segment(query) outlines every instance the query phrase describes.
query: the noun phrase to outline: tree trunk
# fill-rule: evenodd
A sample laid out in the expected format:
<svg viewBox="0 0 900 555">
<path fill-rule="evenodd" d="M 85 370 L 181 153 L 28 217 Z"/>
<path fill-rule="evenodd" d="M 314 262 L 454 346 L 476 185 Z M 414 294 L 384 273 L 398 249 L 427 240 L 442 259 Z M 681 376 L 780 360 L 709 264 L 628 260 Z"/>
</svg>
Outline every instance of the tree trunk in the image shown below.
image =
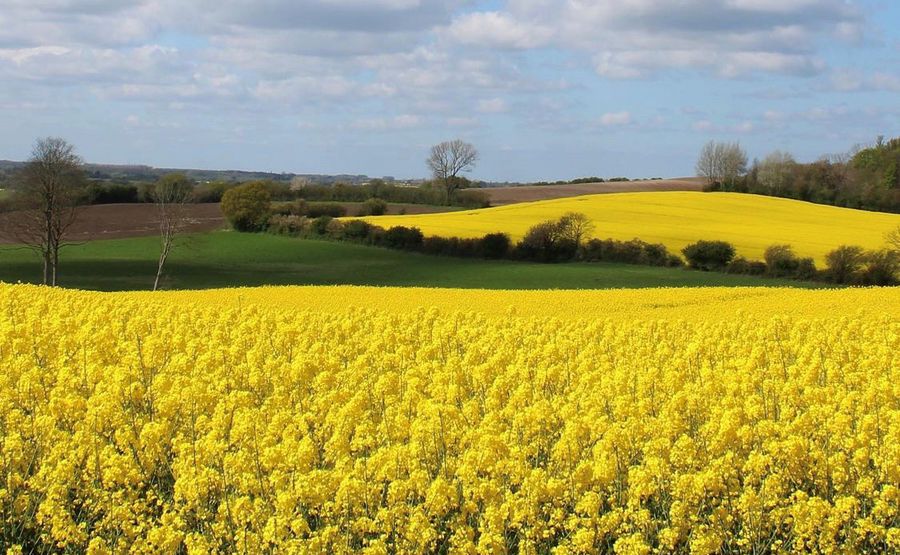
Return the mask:
<svg viewBox="0 0 900 555">
<path fill-rule="evenodd" d="M 49 251 L 45 250 L 42 252 L 43 266 L 43 276 L 42 285 L 49 285 L 50 259 Z"/>
<path fill-rule="evenodd" d="M 153 286 L 153 291 L 157 291 L 165 263 L 168 255 L 171 250 L 173 238 L 170 236 L 164 236 L 162 247 L 158 263 L 158 267 Z"/>
<path fill-rule="evenodd" d="M 55 246 L 53 250 L 52 265 L 52 286 L 56 287 L 57 283 L 57 272 L 59 256 L 59 247 Z"/>
<path fill-rule="evenodd" d="M 162 253 L 158 263 L 158 267 L 153 286 L 153 292 L 158 290 L 159 283 L 165 262 L 166 258 L 166 253 Z"/>
</svg>

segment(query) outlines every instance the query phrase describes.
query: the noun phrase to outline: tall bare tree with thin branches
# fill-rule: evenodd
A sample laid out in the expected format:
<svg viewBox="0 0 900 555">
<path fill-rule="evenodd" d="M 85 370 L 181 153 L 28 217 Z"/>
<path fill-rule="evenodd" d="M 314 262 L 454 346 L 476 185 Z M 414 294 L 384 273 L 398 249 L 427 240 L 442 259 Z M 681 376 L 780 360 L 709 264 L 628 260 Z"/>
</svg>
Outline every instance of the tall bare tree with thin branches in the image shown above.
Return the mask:
<svg viewBox="0 0 900 555">
<path fill-rule="evenodd" d="M 77 203 L 84 184 L 83 161 L 76 153 L 73 145 L 61 138 L 49 137 L 37 140 L 28 161 L 18 177 L 20 183 L 15 199 L 15 209 L 7 218 L 3 235 L 38 252 L 43 264 L 43 284 L 55 286 L 57 282 L 60 250 L 65 246 L 65 238 L 77 216 Z"/>
<path fill-rule="evenodd" d="M 151 196 L 157 210 L 160 236 L 160 253 L 157 270 L 153 286 L 153 291 L 157 291 L 165 264 L 175 245 L 178 234 L 182 232 L 188 219 L 186 205 L 191 200 L 193 193 L 193 183 L 185 175 L 178 173 L 164 175 L 154 184 Z"/>
<path fill-rule="evenodd" d="M 446 141 L 433 146 L 426 162 L 435 180 L 443 186 L 446 195 L 445 202 L 449 205 L 454 191 L 458 188 L 463 180 L 458 178 L 461 172 L 471 171 L 479 159 L 479 153 L 472 144 L 457 139 L 450 141 Z"/>
<path fill-rule="evenodd" d="M 889 249 L 900 255 L 900 226 L 886 234 L 885 239 Z"/>
</svg>

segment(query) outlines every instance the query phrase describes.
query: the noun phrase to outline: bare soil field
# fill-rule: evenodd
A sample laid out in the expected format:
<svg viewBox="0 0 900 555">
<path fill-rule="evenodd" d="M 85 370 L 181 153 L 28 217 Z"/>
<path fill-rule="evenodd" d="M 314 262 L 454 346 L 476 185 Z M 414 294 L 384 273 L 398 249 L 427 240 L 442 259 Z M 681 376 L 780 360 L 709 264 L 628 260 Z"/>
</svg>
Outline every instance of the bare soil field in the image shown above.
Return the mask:
<svg viewBox="0 0 900 555">
<path fill-rule="evenodd" d="M 463 210 L 463 208 L 455 206 L 444 206 L 417 204 L 400 203 L 389 203 L 386 215 L 415 214 L 425 214 L 454 211 Z M 364 203 L 352 202 L 333 202 L 343 206 L 346 210 L 347 216 L 357 216 Z"/>
<path fill-rule="evenodd" d="M 705 182 L 705 178 L 690 177 L 659 180 L 652 180 L 574 184 L 486 188 L 481 190 L 490 196 L 491 205 L 495 206 L 592 194 L 655 191 L 702 191 Z"/>
<path fill-rule="evenodd" d="M 158 225 L 156 207 L 152 204 L 110 204 L 80 207 L 77 219 L 67 237 L 67 241 L 74 242 L 102 239 L 113 239 L 148 236 L 158 234 Z M 226 227 L 227 223 L 217 203 L 187 204 L 188 223 L 184 231 L 194 233 L 211 231 Z M 411 204 L 389 204 L 388 214 L 423 214 L 460 209 L 457 207 L 446 207 Z M 15 213 L 0 213 L 0 244 L 15 242 L 13 237 L 4 232 L 12 227 L 11 220 Z M 348 215 L 357 215 L 362 203 L 337 203 L 345 206 Z"/>
<path fill-rule="evenodd" d="M 158 233 L 158 225 L 155 205 L 150 204 L 111 204 L 80 207 L 78 216 L 67 237 L 69 241 L 80 241 L 147 236 Z M 192 232 L 210 231 L 224 227 L 226 222 L 217 203 L 191 204 L 187 206 L 188 222 L 185 231 Z M 6 229 L 15 213 L 0 213 L 0 229 Z M 0 232 L 0 242 L 12 242 L 11 238 Z"/>
</svg>

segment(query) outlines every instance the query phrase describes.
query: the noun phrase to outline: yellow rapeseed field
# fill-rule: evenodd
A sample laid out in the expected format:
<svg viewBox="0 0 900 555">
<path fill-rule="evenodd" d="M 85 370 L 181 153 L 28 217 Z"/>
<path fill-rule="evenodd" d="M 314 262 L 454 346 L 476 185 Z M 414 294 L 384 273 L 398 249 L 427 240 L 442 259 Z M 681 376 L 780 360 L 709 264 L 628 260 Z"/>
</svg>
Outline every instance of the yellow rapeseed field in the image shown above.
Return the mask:
<svg viewBox="0 0 900 555">
<path fill-rule="evenodd" d="M 102 294 L 0 283 L 0 544 L 10 553 L 550 553 L 561 555 L 580 553 L 884 553 L 900 551 L 900 288 L 817 291 L 735 289 L 525 293 L 361 288 L 273 288 L 154 294 Z"/>
<path fill-rule="evenodd" d="M 386 228 L 401 225 L 419 227 L 425 234 L 452 237 L 477 237 L 494 232 L 505 232 L 519 240 L 532 225 L 572 211 L 587 214 L 596 225 L 596 237 L 623 240 L 635 238 L 654 243 L 662 243 L 675 253 L 696 240 L 723 240 L 734 244 L 738 253 L 752 259 L 761 259 L 765 249 L 772 244 L 791 244 L 799 255 L 812 257 L 821 264 L 826 253 L 838 246 L 846 244 L 875 249 L 884 247 L 884 234 L 900 226 L 900 215 L 862 211 L 779 198 L 732 193 L 670 192 L 642 192 L 583 196 L 509 205 L 485 209 L 421 215 L 368 217 L 367 221 Z"/>
<path fill-rule="evenodd" d="M 786 316 L 818 318 L 834 315 L 867 317 L 884 314 L 900 314 L 900 289 L 872 289 L 860 288 L 817 290 L 758 287 L 729 288 L 725 287 L 602 290 L 537 290 L 529 291 L 351 286 L 264 286 L 197 291 L 145 292 L 114 293 L 101 297 L 151 302 L 163 298 L 170 302 L 232 308 L 255 306 L 293 311 L 334 312 L 363 309 L 372 309 L 393 314 L 408 314 L 419 310 L 436 309 L 442 312 L 459 312 L 476 313 L 485 317 L 532 316 L 571 320 L 607 320 L 624 321 L 662 319 L 711 322 L 734 319 L 743 313 L 759 317 Z"/>
</svg>

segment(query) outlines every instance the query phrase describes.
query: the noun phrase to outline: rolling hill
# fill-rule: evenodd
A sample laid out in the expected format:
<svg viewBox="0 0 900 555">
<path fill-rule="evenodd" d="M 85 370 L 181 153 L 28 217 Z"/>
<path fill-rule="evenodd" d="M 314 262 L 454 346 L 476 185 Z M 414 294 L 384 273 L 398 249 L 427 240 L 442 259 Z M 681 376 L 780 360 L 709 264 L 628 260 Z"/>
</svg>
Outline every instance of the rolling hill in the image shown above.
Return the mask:
<svg viewBox="0 0 900 555">
<path fill-rule="evenodd" d="M 826 253 L 840 245 L 851 244 L 871 249 L 882 247 L 886 233 L 900 225 L 900 215 L 862 211 L 780 198 L 734 193 L 671 192 L 643 192 L 593 195 L 516 204 L 485 209 L 422 215 L 368 217 L 366 221 L 386 228 L 399 225 L 419 227 L 426 235 L 476 237 L 493 232 L 507 232 L 517 241 L 535 224 L 572 211 L 587 214 L 596 224 L 595 237 L 624 240 L 639 238 L 645 241 L 662 243 L 675 253 L 696 240 L 723 240 L 734 244 L 739 254 L 760 260 L 766 247 L 775 244 L 790 244 L 799 255 L 812 257 L 821 264 Z"/>
</svg>

